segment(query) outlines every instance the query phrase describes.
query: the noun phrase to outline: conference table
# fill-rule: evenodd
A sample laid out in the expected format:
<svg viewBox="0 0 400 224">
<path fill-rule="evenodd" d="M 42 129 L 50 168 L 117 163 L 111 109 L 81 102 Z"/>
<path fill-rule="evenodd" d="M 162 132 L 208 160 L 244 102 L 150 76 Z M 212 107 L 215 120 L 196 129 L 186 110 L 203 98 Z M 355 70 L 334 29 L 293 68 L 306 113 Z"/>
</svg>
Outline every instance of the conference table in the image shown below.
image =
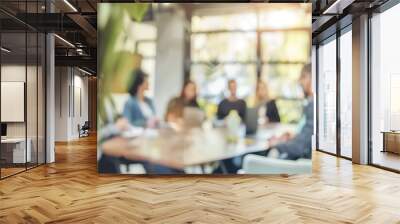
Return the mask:
<svg viewBox="0 0 400 224">
<path fill-rule="evenodd" d="M 255 134 L 246 137 L 243 132 L 239 134 L 236 141 L 229 140 L 226 128 L 216 128 L 211 125 L 204 125 L 198 128 L 192 128 L 181 132 L 177 132 L 170 129 L 147 130 L 140 136 L 129 140 L 128 147 L 128 153 L 124 154 L 127 159 L 137 160 L 138 159 L 147 161 L 151 163 L 182 170 L 186 167 L 201 165 L 236 157 L 251 153 L 262 151 L 268 148 L 268 139 L 274 136 L 278 136 L 286 132 L 293 132 L 296 126 L 287 124 L 271 124 L 259 126 Z"/>
</svg>

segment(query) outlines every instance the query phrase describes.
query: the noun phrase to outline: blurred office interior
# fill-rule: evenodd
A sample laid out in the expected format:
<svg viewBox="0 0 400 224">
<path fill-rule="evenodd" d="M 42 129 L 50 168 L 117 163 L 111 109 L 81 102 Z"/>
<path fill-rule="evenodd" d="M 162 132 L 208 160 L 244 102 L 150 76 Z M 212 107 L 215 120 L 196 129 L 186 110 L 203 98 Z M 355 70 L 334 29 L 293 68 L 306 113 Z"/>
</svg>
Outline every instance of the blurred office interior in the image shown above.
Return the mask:
<svg viewBox="0 0 400 224">
<path fill-rule="evenodd" d="M 245 100 L 247 109 L 255 108 L 264 103 L 273 102 L 278 120 L 272 120 L 266 116 L 266 112 L 258 112 L 251 116 L 260 124 L 265 120 L 300 128 L 304 124 L 303 109 L 307 96 L 305 96 L 299 80 L 304 66 L 311 62 L 311 5 L 307 4 L 184 4 L 154 3 L 147 9 L 141 21 L 124 20 L 121 34 L 115 34 L 119 41 L 114 45 L 115 51 L 123 52 L 125 63 L 134 63 L 129 54 L 139 57 L 138 68 L 148 75 L 149 85 L 145 94 L 154 104 L 156 117 L 161 118 L 167 113 L 166 109 L 169 101 L 175 97 L 180 96 L 185 83 L 191 81 L 195 87 L 196 102 L 208 121 L 217 119 L 217 112 L 220 102 L 229 95 L 229 80 L 235 80 L 237 98 Z M 123 81 L 119 81 L 119 89 L 113 84 L 111 95 L 116 108 L 116 113 L 124 115 L 124 109 L 131 94 L 120 85 L 128 85 Z M 111 10 L 118 10 L 105 2 L 100 8 L 99 17 Z M 283 134 L 279 131 L 265 136 L 261 141 L 268 142 L 270 138 Z M 117 78 L 117 72 L 111 71 L 116 74 L 100 74 L 106 77 L 114 75 L 116 80 L 128 80 L 131 78 Z M 100 30 L 99 37 L 105 41 L 109 37 Z M 258 151 L 268 150 L 268 144 L 264 144 Z M 125 76 L 131 76 L 132 71 L 125 69 Z M 100 48 L 105 48 L 107 43 L 100 41 Z M 263 89 L 264 100 L 260 98 L 261 85 Z M 101 85 L 106 86 L 108 82 L 100 80 Z M 297 134 L 295 128 L 291 128 L 293 135 Z M 105 49 L 102 54 L 108 54 Z M 243 116 L 242 123 L 246 123 Z M 121 8 L 128 7 L 122 4 Z M 285 20 L 278 19 L 285 17 Z"/>
</svg>

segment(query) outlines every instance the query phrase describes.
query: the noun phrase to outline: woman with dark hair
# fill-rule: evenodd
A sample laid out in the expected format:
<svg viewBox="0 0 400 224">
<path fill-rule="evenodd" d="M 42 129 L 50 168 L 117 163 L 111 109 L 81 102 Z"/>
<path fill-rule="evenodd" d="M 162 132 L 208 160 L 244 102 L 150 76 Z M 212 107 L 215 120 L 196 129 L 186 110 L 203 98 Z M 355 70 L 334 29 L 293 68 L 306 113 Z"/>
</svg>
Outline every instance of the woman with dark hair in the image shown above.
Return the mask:
<svg viewBox="0 0 400 224">
<path fill-rule="evenodd" d="M 186 106 L 189 107 L 194 107 L 199 108 L 199 105 L 197 101 L 197 89 L 196 85 L 192 80 L 191 82 L 190 80 L 185 82 L 181 93 L 181 98 Z"/>
<path fill-rule="evenodd" d="M 256 103 L 257 109 L 258 107 L 260 111 L 264 110 L 263 113 L 261 111 L 261 116 L 265 116 L 266 117 L 268 122 L 280 122 L 280 117 L 277 105 L 275 99 L 271 99 L 269 96 L 268 92 L 269 90 L 267 84 L 261 80 L 257 80 L 256 91 Z"/>
<path fill-rule="evenodd" d="M 155 114 L 155 109 L 153 103 L 151 99 L 145 96 L 145 93 L 148 89 L 148 75 L 143 72 L 143 71 L 139 69 L 133 72 L 134 79 L 131 86 L 130 85 L 129 92 L 130 96 L 124 107 L 123 116 L 128 119 L 131 124 L 135 126 L 146 127 L 153 127 L 157 125 L 157 120 Z"/>
</svg>

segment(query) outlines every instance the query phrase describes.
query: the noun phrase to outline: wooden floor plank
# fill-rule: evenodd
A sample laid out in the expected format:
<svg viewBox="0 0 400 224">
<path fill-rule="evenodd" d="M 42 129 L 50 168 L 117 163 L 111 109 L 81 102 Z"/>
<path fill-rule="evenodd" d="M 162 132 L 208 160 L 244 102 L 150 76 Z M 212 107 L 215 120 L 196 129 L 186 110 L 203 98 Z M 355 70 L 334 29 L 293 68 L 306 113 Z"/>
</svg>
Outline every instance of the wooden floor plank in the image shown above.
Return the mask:
<svg viewBox="0 0 400 224">
<path fill-rule="evenodd" d="M 68 143 L 56 144 L 56 163 L 40 167 L 0 181 L 0 223 L 400 223 L 400 175 L 368 166 L 355 165 L 348 161 L 318 152 L 313 153 L 313 173 L 309 175 L 279 176 L 249 176 L 205 177 L 200 176 L 178 177 L 140 177 L 116 175 L 98 175 L 96 168 L 96 140 L 94 136 Z"/>
</svg>

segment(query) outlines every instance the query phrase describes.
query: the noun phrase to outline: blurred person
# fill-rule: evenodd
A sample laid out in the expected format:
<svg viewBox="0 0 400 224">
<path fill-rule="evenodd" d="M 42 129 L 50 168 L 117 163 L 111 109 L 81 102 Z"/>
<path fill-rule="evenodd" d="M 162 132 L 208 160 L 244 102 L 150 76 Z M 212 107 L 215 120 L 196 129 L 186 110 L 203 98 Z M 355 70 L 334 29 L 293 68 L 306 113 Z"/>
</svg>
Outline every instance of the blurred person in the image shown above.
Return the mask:
<svg viewBox="0 0 400 224">
<path fill-rule="evenodd" d="M 297 135 L 293 136 L 293 135 L 287 133 L 282 136 L 270 140 L 270 148 L 267 152 L 267 156 L 271 157 L 284 159 L 295 160 L 302 158 L 311 159 L 312 140 L 311 139 L 313 132 L 314 121 L 313 112 L 313 102 L 312 83 L 311 68 L 311 64 L 306 64 L 302 69 L 300 78 L 299 82 L 302 87 L 306 101 L 306 105 L 303 109 L 303 113 L 305 117 L 305 123 Z"/>
<path fill-rule="evenodd" d="M 232 111 L 236 111 L 238 116 L 240 117 L 241 123 L 245 121 L 247 107 L 246 102 L 242 99 L 237 98 L 237 84 L 236 80 L 230 79 L 232 80 L 228 80 L 228 84 L 229 96 L 221 101 L 218 106 L 217 115 L 217 119 L 221 120 L 226 118 L 230 113 Z M 235 158 L 225 159 L 220 161 L 220 165 L 217 169 L 212 172 L 214 173 L 236 173 L 240 168 L 235 161 L 241 158 L 235 156 Z"/>
<path fill-rule="evenodd" d="M 120 136 L 123 131 L 129 130 L 131 126 L 129 122 L 126 118 L 120 116 L 116 118 L 115 122 L 109 122 L 103 126 L 99 133 L 98 139 L 99 137 L 100 158 L 98 162 L 98 173 L 120 173 L 120 167 L 121 163 L 120 158 L 124 157 L 127 151 L 124 145 L 128 145 L 128 140 L 121 138 Z M 119 141 L 117 145 L 115 145 L 115 140 Z"/>
<path fill-rule="evenodd" d="M 180 97 L 184 104 L 184 109 L 183 118 L 185 125 L 185 127 L 198 127 L 202 125 L 206 118 L 206 116 L 204 112 L 200 106 L 197 99 L 197 87 L 194 81 L 189 80 L 184 83 Z"/>
<path fill-rule="evenodd" d="M 151 99 L 145 96 L 145 92 L 147 91 L 149 86 L 148 79 L 148 75 L 143 72 L 143 71 L 139 69 L 133 72 L 134 79 L 129 89 L 130 96 L 124 107 L 123 116 L 129 120 L 130 124 L 134 126 L 149 128 L 153 128 L 157 127 L 158 123 L 158 119 L 156 117 L 155 109 L 153 103 Z M 181 171 L 168 168 L 168 167 L 150 163 L 148 161 L 138 160 L 132 160 L 124 157 L 120 158 L 121 163 L 122 163 L 128 166 L 131 164 L 142 164 L 147 173 L 167 174 L 176 173 L 180 173 Z M 109 146 L 111 148 L 115 146 Z"/>
<path fill-rule="evenodd" d="M 98 164 L 98 173 L 121 173 L 121 164 L 128 165 L 134 163 L 141 164 L 145 168 L 148 163 L 144 161 L 132 160 L 132 158 L 129 154 L 131 150 L 130 139 L 123 137 L 123 132 L 129 131 L 133 128 L 128 119 L 120 115 L 116 115 L 115 119 L 113 118 L 112 114 L 113 107 L 113 103 L 108 103 L 106 106 L 107 110 L 106 111 L 107 116 L 104 125 L 99 132 L 98 139 L 99 139 L 100 157 Z"/>
<path fill-rule="evenodd" d="M 268 102 L 270 99 L 269 93 L 269 89 L 266 83 L 260 79 L 258 79 L 256 86 L 256 94 L 255 105 L 257 106 L 261 106 Z"/>
<path fill-rule="evenodd" d="M 117 118 L 115 122 L 107 125 L 103 127 L 100 133 L 100 140 L 101 156 L 98 163 L 98 169 L 99 173 L 121 173 L 120 166 L 121 168 L 121 164 L 128 166 L 132 164 L 138 164 L 142 165 L 144 169 L 147 174 L 181 174 L 185 171 L 175 169 L 161 165 L 155 164 L 145 160 L 133 158 L 131 154 L 132 149 L 131 140 L 132 139 L 123 137 L 122 134 L 125 131 L 129 131 L 132 127 L 129 121 L 125 118 L 121 116 L 122 117 Z"/>
<path fill-rule="evenodd" d="M 127 119 L 120 114 L 117 109 L 116 104 L 113 98 L 110 94 L 102 94 L 99 99 L 98 118 L 98 124 L 101 128 L 99 129 L 97 138 L 98 140 L 98 173 L 121 173 L 120 167 L 121 165 L 121 158 L 124 158 L 127 152 L 127 148 L 128 140 L 122 137 L 123 133 L 133 128 L 128 119 Z M 121 67 L 111 74 L 114 80 L 124 80 L 128 78 L 134 67 L 139 65 L 141 60 L 141 55 L 133 55 L 127 52 L 121 52 L 127 60 L 133 59 L 132 63 L 128 63 L 127 66 Z M 126 86 L 122 83 L 118 81 L 114 82 L 104 82 L 104 80 L 99 83 L 99 87 L 103 87 L 106 89 L 125 89 Z M 110 75 L 106 80 L 110 79 Z"/>
<path fill-rule="evenodd" d="M 200 107 L 197 100 L 197 89 L 196 85 L 192 80 L 191 82 L 190 80 L 185 82 L 180 96 L 183 101 L 185 105 L 185 106 L 190 107 L 200 108 Z"/>
<path fill-rule="evenodd" d="M 263 81 L 259 79 L 257 82 L 256 91 L 256 107 L 260 109 L 258 110 L 262 113 L 259 115 L 267 118 L 267 122 L 280 122 L 280 117 L 276 103 L 276 99 L 271 99 L 268 92 L 269 90 L 267 84 Z"/>
<path fill-rule="evenodd" d="M 148 90 L 149 86 L 148 79 L 148 75 L 143 72 L 143 71 L 139 69 L 133 72 L 134 79 L 128 91 L 129 91 L 130 96 L 124 107 L 123 114 L 129 121 L 132 125 L 136 126 L 153 128 L 157 126 L 158 121 L 156 117 L 155 109 L 153 103 L 151 99 L 145 96 L 145 92 Z"/>
<path fill-rule="evenodd" d="M 184 126 L 184 122 L 183 117 L 184 119 L 184 114 L 185 102 L 180 97 L 176 97 L 172 99 L 171 99 L 168 104 L 165 116 L 165 120 L 170 127 L 177 131 L 181 131 L 182 130 Z"/>
<path fill-rule="evenodd" d="M 221 120 L 225 118 L 227 116 L 231 110 L 236 110 L 238 113 L 242 121 L 244 121 L 247 107 L 246 103 L 243 99 L 239 99 L 237 96 L 237 81 L 232 79 L 228 81 L 229 96 L 221 101 L 218 106 L 217 115 L 217 119 Z"/>
</svg>

